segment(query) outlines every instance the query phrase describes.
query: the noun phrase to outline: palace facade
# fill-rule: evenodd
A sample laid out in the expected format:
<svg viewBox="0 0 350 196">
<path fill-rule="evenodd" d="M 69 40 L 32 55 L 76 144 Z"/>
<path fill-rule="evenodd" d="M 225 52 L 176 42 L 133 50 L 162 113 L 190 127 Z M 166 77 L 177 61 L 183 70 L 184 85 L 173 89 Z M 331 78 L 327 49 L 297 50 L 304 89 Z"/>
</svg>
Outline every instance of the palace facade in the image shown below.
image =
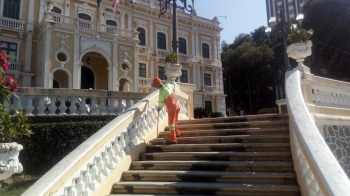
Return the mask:
<svg viewBox="0 0 350 196">
<path fill-rule="evenodd" d="M 167 80 L 165 57 L 172 49 L 172 14 L 171 9 L 160 17 L 159 0 L 120 0 L 115 13 L 112 9 L 112 0 L 102 0 L 99 7 L 96 0 L 0 0 L 0 40 L 3 51 L 18 58 L 10 59 L 12 67 L 5 73 L 13 76 L 19 83 L 21 87 L 61 88 L 78 89 L 92 89 L 116 91 L 148 93 L 152 91 L 151 82 L 154 77 L 159 77 L 163 80 Z M 220 33 L 222 29 L 216 17 L 211 20 L 187 12 L 179 6 L 177 13 L 179 51 L 182 68 L 182 74 L 176 81 L 180 83 L 188 83 L 196 86 L 193 96 L 194 107 L 206 107 L 215 112 L 225 113 L 225 96 L 223 90 L 222 66 L 220 52 Z"/>
</svg>

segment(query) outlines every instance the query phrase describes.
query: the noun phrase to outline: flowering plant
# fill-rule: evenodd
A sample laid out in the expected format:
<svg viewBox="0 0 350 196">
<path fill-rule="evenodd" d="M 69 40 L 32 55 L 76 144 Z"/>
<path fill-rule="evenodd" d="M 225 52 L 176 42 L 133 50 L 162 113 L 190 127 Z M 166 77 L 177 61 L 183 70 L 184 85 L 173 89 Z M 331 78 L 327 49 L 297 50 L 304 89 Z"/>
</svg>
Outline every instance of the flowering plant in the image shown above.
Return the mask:
<svg viewBox="0 0 350 196">
<path fill-rule="evenodd" d="M 3 77 L 5 72 L 9 69 L 10 64 L 7 60 L 7 58 L 15 58 L 8 55 L 2 51 L 2 47 L 0 45 L 0 142 L 10 142 L 15 139 L 21 136 L 27 136 L 29 137 L 32 133 L 30 126 L 27 122 L 28 118 L 24 115 L 22 111 L 18 111 L 5 105 L 4 102 L 6 101 L 11 106 L 10 96 L 17 96 L 13 93 L 17 92 L 18 85 L 11 76 Z"/>
<path fill-rule="evenodd" d="M 6 76 L 8 77 L 3 78 L 4 73 L 9 69 L 10 64 L 7 60 L 8 57 L 13 58 L 2 51 L 2 47 L 0 45 L 0 104 L 2 104 L 6 101 L 8 103 L 10 103 L 9 97 L 10 95 L 14 95 L 15 97 L 14 93 L 17 92 L 18 86 L 18 85 L 11 76 Z"/>
<path fill-rule="evenodd" d="M 290 34 L 289 33 L 287 39 L 289 43 L 305 42 L 309 40 L 313 33 L 313 31 L 311 28 L 310 30 L 300 29 L 296 28 L 298 29 L 294 29 Z"/>
</svg>

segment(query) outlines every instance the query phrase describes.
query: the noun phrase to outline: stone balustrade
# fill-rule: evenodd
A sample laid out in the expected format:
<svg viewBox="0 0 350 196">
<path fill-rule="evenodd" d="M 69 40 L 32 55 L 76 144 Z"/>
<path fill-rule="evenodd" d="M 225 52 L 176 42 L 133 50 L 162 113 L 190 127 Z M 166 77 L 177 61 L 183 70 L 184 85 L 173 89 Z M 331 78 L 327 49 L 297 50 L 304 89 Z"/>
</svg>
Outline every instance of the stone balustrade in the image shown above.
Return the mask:
<svg viewBox="0 0 350 196">
<path fill-rule="evenodd" d="M 132 30 L 126 29 L 122 29 L 118 27 L 113 26 L 99 23 L 69 16 L 67 16 L 59 14 L 52 12 L 45 12 L 44 19 L 49 22 L 63 24 L 63 25 L 74 26 L 80 28 L 82 28 L 93 31 L 96 31 L 109 34 L 111 35 L 115 35 L 123 37 L 135 39 L 136 37 L 138 40 L 137 36 L 138 34 Z"/>
<path fill-rule="evenodd" d="M 120 114 L 146 96 L 147 94 L 127 92 L 121 92 L 101 90 L 92 90 L 70 89 L 53 89 L 31 88 L 19 88 L 18 92 L 16 93 L 19 98 L 13 98 L 14 101 L 13 106 L 17 109 L 26 111 L 24 112 L 29 116 L 34 115 L 99 115 Z"/>
<path fill-rule="evenodd" d="M 306 72 L 301 72 L 297 69 L 286 73 L 286 101 L 289 113 L 290 121 L 291 149 L 298 181 L 303 195 L 350 195 L 350 181 L 346 173 L 350 174 L 349 167 L 342 167 L 341 163 L 348 163 L 350 159 L 347 152 L 349 148 L 346 144 L 350 143 L 350 134 L 345 127 L 350 125 L 350 110 L 347 109 L 348 95 L 350 84 L 342 82 L 314 76 Z M 345 126 L 343 132 L 338 126 Z M 341 133 L 345 134 L 342 137 Z"/>
<path fill-rule="evenodd" d="M 24 30 L 24 21 L 8 18 L 4 17 L 0 17 L 0 27 L 14 29 L 20 30 Z"/>
<path fill-rule="evenodd" d="M 70 196 L 85 195 L 83 196 L 100 195 L 109 195 L 113 183 L 119 180 L 123 171 L 127 170 L 133 160 L 137 159 L 140 152 L 145 150 L 148 141 L 157 137 L 158 129 L 162 131 L 167 124 L 167 114 L 165 109 L 158 113 L 156 108 L 159 100 L 159 89 L 138 102 L 133 106 L 122 113 L 79 146 L 56 165 L 33 185 L 22 194 L 22 196 L 45 195 Z M 188 119 L 188 112 L 186 109 L 190 103 L 188 95 L 180 91 L 176 91 L 181 107 L 179 119 Z M 52 90 L 52 94 L 58 95 L 56 89 L 48 89 Z M 27 93 L 34 94 L 28 88 Z M 84 91 L 78 90 L 75 95 Z M 100 96 L 104 97 L 102 91 L 100 91 Z M 115 94 L 119 92 L 112 92 L 111 96 Z M 25 91 L 21 89 L 22 94 Z M 92 94 L 88 90 L 87 93 Z"/>
</svg>

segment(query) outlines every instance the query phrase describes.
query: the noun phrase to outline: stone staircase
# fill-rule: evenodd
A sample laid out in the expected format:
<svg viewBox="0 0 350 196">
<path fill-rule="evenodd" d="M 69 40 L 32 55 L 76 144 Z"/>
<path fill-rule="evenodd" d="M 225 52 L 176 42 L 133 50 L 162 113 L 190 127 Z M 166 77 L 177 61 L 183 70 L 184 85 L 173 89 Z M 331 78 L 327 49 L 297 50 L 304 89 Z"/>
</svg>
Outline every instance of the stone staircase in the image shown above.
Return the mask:
<svg viewBox="0 0 350 196">
<path fill-rule="evenodd" d="M 146 151 L 140 154 L 140 160 L 132 163 L 129 171 L 123 173 L 121 181 L 112 186 L 111 196 L 124 195 L 274 195 L 278 196 L 301 195 L 294 171 L 289 142 L 288 116 L 284 114 L 270 114 L 268 115 L 261 115 L 225 118 L 189 120 L 181 121 L 179 127 L 181 134 L 177 145 L 148 145 Z M 169 132 L 160 132 L 159 138 L 168 138 Z"/>
</svg>

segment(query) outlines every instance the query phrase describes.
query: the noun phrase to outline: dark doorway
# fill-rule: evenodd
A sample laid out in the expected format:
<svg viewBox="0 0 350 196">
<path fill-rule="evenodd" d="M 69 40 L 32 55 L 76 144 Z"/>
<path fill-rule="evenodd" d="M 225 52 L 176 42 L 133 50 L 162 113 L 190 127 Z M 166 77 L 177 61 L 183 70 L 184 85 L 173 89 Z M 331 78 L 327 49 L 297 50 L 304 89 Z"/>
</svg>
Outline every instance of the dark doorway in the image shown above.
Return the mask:
<svg viewBox="0 0 350 196">
<path fill-rule="evenodd" d="M 94 75 L 90 68 L 83 66 L 81 68 L 81 89 L 94 89 Z"/>
</svg>

